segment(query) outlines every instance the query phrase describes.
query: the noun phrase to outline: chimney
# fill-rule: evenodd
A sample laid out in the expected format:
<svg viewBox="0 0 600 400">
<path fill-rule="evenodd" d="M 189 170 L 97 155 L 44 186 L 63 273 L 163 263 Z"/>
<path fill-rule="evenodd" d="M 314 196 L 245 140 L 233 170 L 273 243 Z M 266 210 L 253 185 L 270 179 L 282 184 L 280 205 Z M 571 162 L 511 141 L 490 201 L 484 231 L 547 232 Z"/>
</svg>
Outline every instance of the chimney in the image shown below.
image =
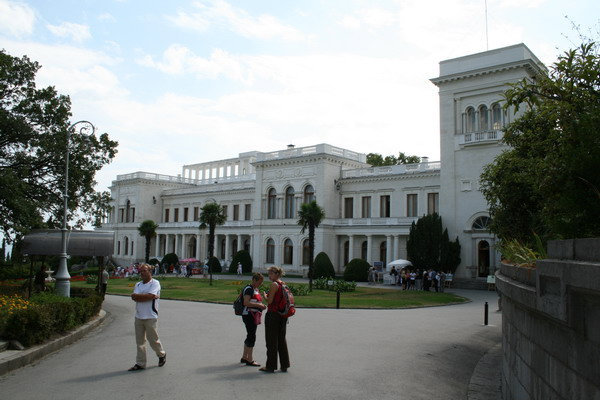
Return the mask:
<svg viewBox="0 0 600 400">
<path fill-rule="evenodd" d="M 287 147 L 288 150 L 292 149 L 296 146 L 292 144 L 288 144 Z"/>
<path fill-rule="evenodd" d="M 429 161 L 429 157 L 425 156 L 424 156 L 422 157 L 421 158 L 421 163 L 428 163 Z"/>
</svg>

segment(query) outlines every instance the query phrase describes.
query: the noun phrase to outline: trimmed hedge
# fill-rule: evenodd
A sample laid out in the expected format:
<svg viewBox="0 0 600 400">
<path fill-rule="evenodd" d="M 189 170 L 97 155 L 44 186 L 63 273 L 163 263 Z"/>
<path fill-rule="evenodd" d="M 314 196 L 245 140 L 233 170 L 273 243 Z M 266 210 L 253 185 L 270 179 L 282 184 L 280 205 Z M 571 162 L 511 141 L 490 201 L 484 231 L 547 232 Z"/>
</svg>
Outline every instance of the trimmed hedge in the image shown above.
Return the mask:
<svg viewBox="0 0 600 400">
<path fill-rule="evenodd" d="M 368 279 L 368 272 L 370 265 L 365 259 L 355 258 L 349 262 L 346 266 L 343 277 L 347 281 L 366 282 Z"/>
<path fill-rule="evenodd" d="M 313 267 L 313 278 L 326 278 L 335 277 L 335 270 L 331 261 L 327 254 L 325 252 L 321 252 L 317 254 L 314 260 Z"/>
<path fill-rule="evenodd" d="M 315 280 L 314 279 L 313 284 L 316 289 L 320 289 L 332 291 L 337 292 L 351 292 L 355 291 L 357 286 L 356 282 L 349 282 L 339 279 L 319 278 Z M 332 284 L 329 285 L 330 280 Z"/>
<path fill-rule="evenodd" d="M 57 333 L 62 333 L 74 328 L 86 322 L 91 318 L 99 313 L 103 299 L 93 289 L 85 288 L 71 288 L 71 297 L 67 298 L 50 293 L 42 293 L 32 296 L 29 307 L 17 310 L 7 317 L 0 336 L 7 340 L 17 340 L 25 346 L 30 346 L 42 342 Z"/>
<path fill-rule="evenodd" d="M 219 273 L 222 272 L 222 267 L 219 261 L 216 257 L 213 256 L 208 260 L 209 272 L 215 273 Z"/>
<path fill-rule="evenodd" d="M 229 267 L 228 271 L 233 274 L 237 273 L 237 265 L 239 261 L 242 265 L 242 269 L 243 273 L 251 273 L 253 269 L 253 262 L 251 257 L 248 251 L 244 250 L 240 250 L 235 254 Z"/>
</svg>

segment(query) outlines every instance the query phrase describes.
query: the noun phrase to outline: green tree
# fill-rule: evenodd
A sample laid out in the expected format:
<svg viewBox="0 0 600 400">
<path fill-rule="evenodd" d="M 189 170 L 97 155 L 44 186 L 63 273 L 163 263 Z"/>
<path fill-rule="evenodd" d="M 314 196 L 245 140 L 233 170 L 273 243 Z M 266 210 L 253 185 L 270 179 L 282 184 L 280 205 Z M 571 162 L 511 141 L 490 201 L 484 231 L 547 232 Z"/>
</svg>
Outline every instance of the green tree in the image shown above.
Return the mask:
<svg viewBox="0 0 600 400">
<path fill-rule="evenodd" d="M 67 132 L 70 127 L 71 107 L 70 97 L 58 94 L 54 87 L 36 88 L 35 77 L 40 65 L 26 57 L 14 57 L 1 50 L 0 55 L 0 185 L 0 229 L 8 240 L 26 232 L 44 220 L 48 220 L 48 228 L 59 227 L 63 213 L 63 193 L 65 185 L 65 158 L 67 145 L 70 151 L 68 207 L 70 224 L 79 227 L 88 222 L 97 222 L 106 211 L 110 197 L 107 192 L 99 193 L 94 190 L 96 173 L 116 155 L 117 142 L 110 140 L 107 134 L 86 136 L 73 132 L 67 144 Z"/>
<path fill-rule="evenodd" d="M 201 223 L 199 227 L 201 230 L 209 228 L 209 236 L 208 251 L 209 261 L 214 255 L 214 250 L 215 232 L 216 226 L 224 224 L 226 220 L 226 216 L 224 213 L 223 207 L 216 203 L 212 202 L 206 204 L 202 207 L 199 219 Z M 210 285 L 212 285 L 212 268 L 209 268 L 210 276 Z"/>
<path fill-rule="evenodd" d="M 314 274 L 316 278 L 323 278 L 321 277 L 330 278 L 335 278 L 335 270 L 331 261 L 327 254 L 324 252 L 319 252 L 315 258 L 314 263 Z"/>
<path fill-rule="evenodd" d="M 377 166 L 388 166 L 402 164 L 420 163 L 420 157 L 416 156 L 408 156 L 404 153 L 400 151 L 398 157 L 391 155 L 383 157 L 380 153 L 371 153 L 367 154 L 366 159 L 367 163 L 374 167 Z"/>
<path fill-rule="evenodd" d="M 325 212 L 317 203 L 315 199 L 309 203 L 304 203 L 302 204 L 298 213 L 298 225 L 302 226 L 301 232 L 303 235 L 308 227 L 309 253 L 309 269 L 308 273 L 309 279 L 309 291 L 312 291 L 313 270 L 315 239 L 315 230 L 325 217 Z"/>
<path fill-rule="evenodd" d="M 523 104 L 527 107 L 523 115 L 505 128 L 504 142 L 511 147 L 485 168 L 481 178 L 483 194 L 488 202 L 492 219 L 491 230 L 503 240 L 516 239 L 533 246 L 535 233 L 546 239 L 600 236 L 600 134 L 600 59 L 597 44 L 588 40 L 577 48 L 560 55 L 548 73 L 539 74 L 532 80 L 524 80 L 512 86 L 505 94 L 507 106 L 511 106 L 518 110 Z"/>
<path fill-rule="evenodd" d="M 147 263 L 149 262 L 150 248 L 151 239 L 155 237 L 158 226 L 153 220 L 144 220 L 138 228 L 139 235 L 144 237 L 146 241 L 145 244 L 145 262 Z"/>
<path fill-rule="evenodd" d="M 420 217 L 416 222 L 412 222 L 407 243 L 407 257 L 414 267 L 423 270 L 430 268 L 439 269 L 446 271 L 455 271 L 460 262 L 460 245 L 457 237 L 453 243 L 449 239 L 447 229 L 443 229 L 442 218 L 436 213 Z"/>
</svg>

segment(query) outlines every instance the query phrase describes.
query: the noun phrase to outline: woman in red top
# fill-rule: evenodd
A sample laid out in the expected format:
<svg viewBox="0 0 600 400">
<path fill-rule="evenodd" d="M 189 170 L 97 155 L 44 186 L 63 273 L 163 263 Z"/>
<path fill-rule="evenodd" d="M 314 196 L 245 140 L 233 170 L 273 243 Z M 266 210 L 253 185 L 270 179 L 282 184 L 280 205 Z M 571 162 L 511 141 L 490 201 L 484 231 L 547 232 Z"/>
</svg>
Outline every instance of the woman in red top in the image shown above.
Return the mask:
<svg viewBox="0 0 600 400">
<path fill-rule="evenodd" d="M 242 319 L 245 325 L 247 333 L 247 336 L 244 342 L 244 350 L 240 362 L 250 366 L 261 366 L 255 362 L 253 358 L 253 349 L 255 344 L 257 325 L 260 324 L 261 312 L 267 307 L 263 304 L 259 289 L 264 279 L 262 274 L 258 273 L 254 273 L 252 279 L 251 284 L 245 287 L 243 293 L 243 300 L 244 310 L 242 315 Z"/>
<path fill-rule="evenodd" d="M 268 294 L 263 291 L 263 295 L 267 300 L 267 313 L 265 319 L 265 333 L 267 352 L 267 357 L 266 366 L 260 369 L 260 371 L 272 373 L 277 369 L 277 357 L 279 354 L 280 368 L 280 372 L 286 372 L 290 365 L 286 339 L 286 329 L 287 319 L 282 317 L 279 312 L 278 306 L 283 296 L 281 286 L 283 283 L 280 278 L 283 274 L 282 267 L 273 266 L 268 268 L 268 276 L 272 283 L 270 286 Z"/>
</svg>

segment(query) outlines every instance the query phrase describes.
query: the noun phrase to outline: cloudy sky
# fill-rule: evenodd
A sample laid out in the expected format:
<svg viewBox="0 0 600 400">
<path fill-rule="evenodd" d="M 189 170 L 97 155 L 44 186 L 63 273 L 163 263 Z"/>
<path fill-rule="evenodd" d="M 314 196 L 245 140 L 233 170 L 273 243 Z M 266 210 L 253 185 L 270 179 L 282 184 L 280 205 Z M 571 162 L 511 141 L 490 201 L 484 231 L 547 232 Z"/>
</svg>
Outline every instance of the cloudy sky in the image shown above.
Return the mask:
<svg viewBox="0 0 600 400">
<path fill-rule="evenodd" d="M 161 1 L 137 0 L 54 0 L 22 1 L 0 0 L 0 47 L 16 57 L 25 54 L 43 65 L 38 75 L 38 86 L 52 85 L 72 99 L 73 121 L 87 119 L 120 143 L 117 159 L 98 174 L 99 189 L 104 191 L 117 174 L 141 171 L 178 175 L 181 165 L 235 157 L 242 151 L 276 151 L 291 143 L 299 147 L 323 142 L 364 153 L 375 152 L 387 155 L 400 152 L 439 159 L 437 88 L 428 79 L 438 76 L 438 61 L 489 49 L 523 42 L 546 64 L 553 63 L 557 54 L 579 42 L 571 24 L 597 29 L 600 4 L 597 0 L 487 0 L 488 38 L 486 42 L 486 4 L 484 0 L 236 0 Z"/>
</svg>

